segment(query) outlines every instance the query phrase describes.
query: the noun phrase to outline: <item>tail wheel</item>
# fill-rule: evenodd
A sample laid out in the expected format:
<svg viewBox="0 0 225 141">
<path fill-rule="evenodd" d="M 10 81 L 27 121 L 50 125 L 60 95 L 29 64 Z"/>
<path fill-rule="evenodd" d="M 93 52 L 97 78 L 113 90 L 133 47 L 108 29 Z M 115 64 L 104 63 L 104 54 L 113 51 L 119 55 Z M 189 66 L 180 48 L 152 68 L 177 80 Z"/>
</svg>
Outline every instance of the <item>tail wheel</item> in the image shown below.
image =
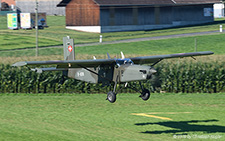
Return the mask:
<svg viewBox="0 0 225 141">
<path fill-rule="evenodd" d="M 109 92 L 108 92 L 107 96 L 107 100 L 112 103 L 114 103 L 116 100 L 116 94 L 111 91 Z"/>
<path fill-rule="evenodd" d="M 149 90 L 145 89 L 144 89 L 141 94 L 140 97 L 145 101 L 146 101 L 150 98 L 150 94 Z"/>
</svg>

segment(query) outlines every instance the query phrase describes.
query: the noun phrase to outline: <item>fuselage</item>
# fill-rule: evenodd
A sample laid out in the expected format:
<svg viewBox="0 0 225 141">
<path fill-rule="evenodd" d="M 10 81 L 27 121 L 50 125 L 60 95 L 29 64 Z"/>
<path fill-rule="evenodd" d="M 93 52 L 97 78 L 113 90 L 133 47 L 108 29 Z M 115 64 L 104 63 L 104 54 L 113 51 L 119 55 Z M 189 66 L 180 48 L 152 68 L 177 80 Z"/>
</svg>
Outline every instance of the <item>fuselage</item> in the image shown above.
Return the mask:
<svg viewBox="0 0 225 141">
<path fill-rule="evenodd" d="M 140 65 L 136 65 L 129 59 L 116 59 L 114 64 L 108 65 L 101 65 L 97 67 L 93 68 L 76 68 L 68 69 L 68 77 L 83 81 L 90 83 L 99 83 L 108 84 L 112 82 L 112 81 L 123 82 L 138 81 L 145 80 L 150 78 L 152 74 L 156 72 L 151 66 Z"/>
</svg>

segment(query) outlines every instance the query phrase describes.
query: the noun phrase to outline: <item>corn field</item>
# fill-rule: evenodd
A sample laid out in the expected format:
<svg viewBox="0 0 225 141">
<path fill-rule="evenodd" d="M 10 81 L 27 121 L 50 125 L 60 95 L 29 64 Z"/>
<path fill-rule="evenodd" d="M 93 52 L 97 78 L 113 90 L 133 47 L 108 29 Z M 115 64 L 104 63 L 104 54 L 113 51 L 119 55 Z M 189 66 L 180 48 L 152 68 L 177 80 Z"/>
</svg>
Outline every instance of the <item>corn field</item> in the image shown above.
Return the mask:
<svg viewBox="0 0 225 141">
<path fill-rule="evenodd" d="M 188 61 L 189 62 L 171 63 L 161 63 L 156 66 L 157 74 L 150 80 L 143 82 L 144 86 L 149 89 L 153 92 L 161 92 L 184 93 L 214 93 L 225 92 L 225 65 L 221 62 L 215 62 L 205 63 L 199 62 L 195 63 Z M 45 72 L 41 74 L 38 74 L 29 70 L 26 68 L 15 68 L 8 65 L 1 64 L 0 67 L 0 93 L 107 93 L 110 89 L 110 87 L 102 87 L 101 84 L 91 84 L 72 79 L 66 78 L 62 84 L 62 72 Z M 130 82 L 129 84 L 138 89 L 140 89 L 139 83 L 135 82 Z M 130 89 L 126 88 L 120 92 L 126 93 L 127 92 L 131 93 L 136 92 Z M 112 84 L 111 88 L 114 86 Z"/>
<path fill-rule="evenodd" d="M 204 93 L 213 93 L 224 92 L 225 90 L 225 66 L 222 62 L 202 63 L 189 63 L 185 62 L 183 63 L 170 65 L 172 64 L 164 64 L 157 68 L 161 70 L 160 75 L 160 77 L 163 82 L 161 86 L 163 91 L 179 93 L 177 92 L 188 93 L 197 93 L 195 92 Z"/>
</svg>

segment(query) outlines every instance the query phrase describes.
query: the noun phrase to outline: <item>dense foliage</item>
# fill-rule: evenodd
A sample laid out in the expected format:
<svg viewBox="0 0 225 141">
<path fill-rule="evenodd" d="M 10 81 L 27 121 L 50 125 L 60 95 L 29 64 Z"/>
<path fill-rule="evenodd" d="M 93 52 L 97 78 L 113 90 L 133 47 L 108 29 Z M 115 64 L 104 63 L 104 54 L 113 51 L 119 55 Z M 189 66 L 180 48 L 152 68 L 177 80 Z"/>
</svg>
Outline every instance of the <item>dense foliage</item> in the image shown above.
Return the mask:
<svg viewBox="0 0 225 141">
<path fill-rule="evenodd" d="M 161 81 L 162 81 L 161 85 L 161 89 L 167 92 L 171 92 L 194 93 L 198 92 L 203 93 L 213 93 L 224 92 L 225 90 L 225 66 L 223 62 L 200 63 L 195 63 L 181 62 L 183 63 L 175 64 L 162 64 L 158 66 L 159 76 Z"/>
<path fill-rule="evenodd" d="M 153 92 L 157 92 L 194 93 L 198 92 L 201 93 L 212 93 L 225 92 L 225 64 L 217 62 L 205 63 L 199 63 L 181 62 L 179 63 L 161 63 L 156 66 L 158 72 L 156 76 L 153 76 L 153 79 L 144 82 L 145 87 L 149 89 Z M 40 74 L 30 71 L 26 68 L 14 68 L 9 65 L 5 65 L 1 64 L 0 67 L 0 93 L 107 93 L 110 89 L 110 87 L 103 87 L 99 84 L 91 84 L 79 81 L 72 79 L 66 79 L 62 84 L 62 72 L 45 72 Z M 129 85 L 135 87 L 136 89 L 140 89 L 139 83 L 135 82 L 130 82 Z M 127 88 L 126 88 L 121 90 L 124 92 L 136 92 Z"/>
</svg>

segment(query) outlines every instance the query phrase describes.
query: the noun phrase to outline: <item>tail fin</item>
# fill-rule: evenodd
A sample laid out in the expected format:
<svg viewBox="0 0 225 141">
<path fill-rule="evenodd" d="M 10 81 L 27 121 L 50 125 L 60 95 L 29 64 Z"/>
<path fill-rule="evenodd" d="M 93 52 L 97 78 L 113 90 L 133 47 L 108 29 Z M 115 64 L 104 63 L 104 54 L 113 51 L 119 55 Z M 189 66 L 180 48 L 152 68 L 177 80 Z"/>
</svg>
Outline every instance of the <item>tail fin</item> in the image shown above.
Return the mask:
<svg viewBox="0 0 225 141">
<path fill-rule="evenodd" d="M 71 40 L 69 36 L 65 37 L 63 37 L 63 41 L 64 51 L 64 60 L 75 60 L 75 52 L 74 41 L 72 38 Z"/>
</svg>

